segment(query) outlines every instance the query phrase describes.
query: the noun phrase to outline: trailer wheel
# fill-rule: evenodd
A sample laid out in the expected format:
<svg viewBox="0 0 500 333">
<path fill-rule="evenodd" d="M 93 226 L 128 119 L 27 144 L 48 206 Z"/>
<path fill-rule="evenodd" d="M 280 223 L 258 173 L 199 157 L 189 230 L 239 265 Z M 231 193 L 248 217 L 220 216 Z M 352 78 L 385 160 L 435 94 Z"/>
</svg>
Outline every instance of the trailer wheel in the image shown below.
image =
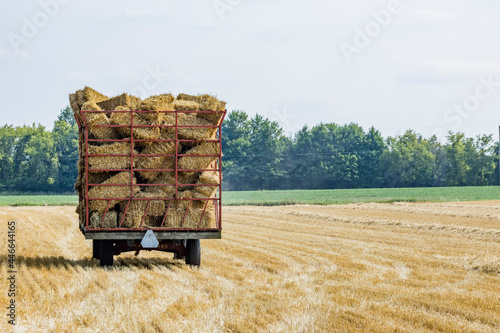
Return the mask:
<svg viewBox="0 0 500 333">
<path fill-rule="evenodd" d="M 100 240 L 93 240 L 92 242 L 93 244 L 92 248 L 93 250 L 93 254 L 92 258 L 99 259 L 100 259 Z"/>
<path fill-rule="evenodd" d="M 100 240 L 100 266 L 109 266 L 113 265 L 113 241 L 106 240 L 102 240 L 101 242 Z"/>
<path fill-rule="evenodd" d="M 200 266 L 201 262 L 201 249 L 200 240 L 198 239 L 188 239 L 187 242 L 186 249 L 187 255 L 185 259 L 186 264 L 194 266 Z"/>
</svg>

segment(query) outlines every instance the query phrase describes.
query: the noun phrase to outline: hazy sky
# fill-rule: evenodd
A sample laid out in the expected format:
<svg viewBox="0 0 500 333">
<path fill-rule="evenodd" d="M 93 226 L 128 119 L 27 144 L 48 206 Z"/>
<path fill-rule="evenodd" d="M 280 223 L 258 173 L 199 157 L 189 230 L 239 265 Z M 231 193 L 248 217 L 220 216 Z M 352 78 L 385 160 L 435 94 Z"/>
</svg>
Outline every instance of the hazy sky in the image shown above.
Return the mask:
<svg viewBox="0 0 500 333">
<path fill-rule="evenodd" d="M 482 133 L 494 133 L 497 139 L 500 117 L 500 1 L 486 0 L 397 1 L 257 0 L 107 1 L 43 0 L 39 1 L 3 1 L 0 13 L 0 90 L 2 99 L 1 124 L 41 123 L 50 127 L 60 110 L 68 104 L 68 94 L 88 85 L 110 96 L 125 92 L 146 96 L 163 92 L 212 93 L 227 101 L 229 110 L 243 110 L 250 114 L 259 113 L 279 121 L 287 133 L 293 133 L 305 124 L 314 125 L 321 122 L 358 123 L 365 128 L 376 126 L 385 136 L 399 134 L 410 127 L 427 136 L 445 133 L 449 130 L 462 131 L 470 136 Z"/>
</svg>

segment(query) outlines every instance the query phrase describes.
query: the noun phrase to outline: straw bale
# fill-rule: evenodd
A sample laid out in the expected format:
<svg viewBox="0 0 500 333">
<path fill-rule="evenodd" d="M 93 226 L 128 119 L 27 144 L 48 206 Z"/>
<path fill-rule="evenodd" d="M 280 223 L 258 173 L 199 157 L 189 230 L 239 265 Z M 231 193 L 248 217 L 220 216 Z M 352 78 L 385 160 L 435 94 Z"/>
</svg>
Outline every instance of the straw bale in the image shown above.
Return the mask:
<svg viewBox="0 0 500 333">
<path fill-rule="evenodd" d="M 178 135 L 180 139 L 193 140 L 208 140 L 213 138 L 218 128 L 212 127 L 181 127 L 184 126 L 211 126 L 213 125 L 209 122 L 196 116 L 196 114 L 178 113 Z"/>
<path fill-rule="evenodd" d="M 198 117 L 203 119 L 214 125 L 219 125 L 225 110 L 225 102 L 221 101 L 214 97 L 209 95 L 201 95 L 199 97 L 200 111 L 216 111 L 213 113 L 201 113 L 197 114 Z"/>
<path fill-rule="evenodd" d="M 222 111 L 220 110 L 219 109 L 219 103 L 218 99 L 210 95 L 206 94 L 202 95 L 198 95 L 198 101 L 200 105 L 200 110 L 205 111 Z"/>
<path fill-rule="evenodd" d="M 143 228 L 154 227 L 159 227 L 161 220 L 158 224 L 159 217 L 148 215 L 144 216 L 144 210 L 134 209 L 134 206 L 136 206 L 135 201 L 132 201 L 129 206 L 121 227 L 124 228 L 137 228 L 141 227 L 141 222 L 144 217 L 144 220 L 142 226 Z M 127 201 L 120 203 L 120 211 L 118 223 L 122 220 L 125 210 L 127 203 Z"/>
<path fill-rule="evenodd" d="M 70 105 L 74 113 L 78 116 L 78 115 L 80 112 L 80 107 L 79 107 L 77 102 L 77 98 L 76 94 L 71 94 L 69 95 Z"/>
<path fill-rule="evenodd" d="M 170 184 L 172 185 L 158 186 L 149 186 L 148 189 L 149 192 L 157 194 L 160 197 L 173 198 L 175 195 L 175 181 L 174 172 L 161 172 L 156 178 L 151 181 L 151 184 Z"/>
<path fill-rule="evenodd" d="M 130 210 L 130 209 L 132 205 L 132 201 L 130 204 L 126 214 L 125 215 L 125 219 L 123 216 L 127 202 L 125 200 L 125 204 L 120 203 L 120 212 L 119 217 L 118 224 L 123 220 L 121 227 L 124 228 L 137 228 L 139 227 L 142 220 L 144 214 L 139 211 L 135 210 Z"/>
<path fill-rule="evenodd" d="M 174 96 L 170 94 L 163 94 L 151 96 L 143 101 L 140 105 L 139 109 L 143 111 L 172 111 L 173 109 L 172 103 L 174 102 Z M 141 113 L 141 117 L 149 122 L 153 122 L 156 124 L 160 123 L 165 114 L 156 112 L 157 113 Z"/>
<path fill-rule="evenodd" d="M 126 215 L 122 227 L 132 227 L 136 228 L 139 227 L 145 212 L 148 205 L 148 201 L 144 200 L 132 200 L 129 205 L 127 201 L 121 201 L 119 207 L 120 207 L 120 211 L 123 215 L 128 204 L 127 214 Z M 163 217 L 166 210 L 165 201 L 161 200 L 151 200 L 146 215 L 143 226 L 155 226 L 148 222 L 153 221 L 150 217 Z M 151 198 L 153 199 L 158 197 L 156 194 L 147 192 L 139 192 L 136 196 L 136 198 Z"/>
<path fill-rule="evenodd" d="M 83 120 L 80 111 L 86 102 L 91 102 L 97 103 L 108 99 L 108 97 L 96 91 L 89 87 L 85 87 L 84 89 L 76 91 L 75 93 L 70 95 L 70 104 L 76 116 L 83 126 Z"/>
<path fill-rule="evenodd" d="M 198 226 L 200 228 L 216 228 L 216 223 L 215 206 L 213 200 L 208 201 L 208 205 L 206 200 L 193 201 L 192 212 L 192 216 L 190 216 L 190 220 L 196 221 L 196 223 L 200 222 Z M 207 206 L 205 210 L 205 205 Z M 203 214 L 204 208 L 205 211 Z"/>
<path fill-rule="evenodd" d="M 163 220 L 163 216 L 161 217 L 157 217 L 149 216 L 148 219 L 147 223 L 148 227 L 155 228 L 160 228 Z"/>
<path fill-rule="evenodd" d="M 196 116 L 199 114 L 191 113 L 185 113 L 181 111 L 195 111 L 199 108 L 197 102 L 175 100 L 174 107 L 177 112 L 175 113 L 169 113 L 165 114 L 161 125 L 175 126 L 176 122 L 176 113 L 177 115 L 178 135 L 179 139 L 194 140 L 206 140 L 214 138 L 217 131 L 217 127 L 181 127 L 184 126 L 213 126 L 213 124 L 208 121 Z M 175 135 L 175 127 L 165 127 L 161 130 L 167 133 Z"/>
<path fill-rule="evenodd" d="M 160 128 L 160 134 L 159 139 L 162 140 L 175 140 L 175 130 L 172 130 L 172 128 L 166 128 L 162 127 L 164 128 Z M 183 146 L 179 141 L 177 145 L 179 147 L 178 148 L 179 153 L 182 149 Z M 146 143 L 146 145 L 151 143 L 148 142 L 144 142 Z M 172 143 L 175 145 L 175 142 Z"/>
<path fill-rule="evenodd" d="M 80 214 L 81 214 L 82 211 L 84 206 L 84 201 L 80 200 L 78 205 L 77 206 L 75 210 L 75 213 Z"/>
<path fill-rule="evenodd" d="M 178 201 L 172 201 L 172 202 L 169 209 L 168 210 L 163 227 L 168 228 L 179 228 L 181 227 L 181 223 L 184 216 L 185 210 L 182 209 L 178 207 Z"/>
<path fill-rule="evenodd" d="M 180 100 L 175 100 L 173 104 L 174 110 L 179 111 L 198 111 L 200 107 L 199 103 L 195 102 L 196 101 Z"/>
<path fill-rule="evenodd" d="M 79 191 L 82 186 L 84 182 L 83 179 L 83 171 L 80 171 L 79 169 L 78 173 L 74 187 L 74 189 Z"/>
<path fill-rule="evenodd" d="M 127 108 L 130 110 L 136 110 L 141 103 L 141 99 L 139 98 L 125 93 L 121 95 L 102 101 L 97 103 L 102 109 L 107 111 L 110 110 L 117 110 L 118 107 L 122 107 Z"/>
<path fill-rule="evenodd" d="M 114 173 L 108 172 L 91 172 L 93 173 L 89 173 L 88 176 L 89 184 L 100 184 L 104 182 L 110 178 L 113 174 Z"/>
<path fill-rule="evenodd" d="M 207 120 L 210 124 L 215 125 L 219 125 L 225 110 L 226 103 L 224 101 L 220 101 L 216 98 L 210 95 L 206 94 L 197 96 L 185 94 L 179 94 L 177 98 L 178 100 L 182 100 L 194 102 L 198 103 L 200 111 L 216 111 L 213 113 L 199 113 L 195 115 L 202 119 Z"/>
<path fill-rule="evenodd" d="M 182 222 L 186 213 L 186 211 L 189 205 L 189 201 L 181 200 L 175 200 L 170 202 L 170 207 L 166 216 L 164 227 L 169 228 L 178 228 L 183 227 Z M 190 193 L 179 192 L 179 196 L 184 197 L 182 198 L 192 197 Z M 167 205 L 168 207 L 168 202 Z M 186 219 L 187 221 L 187 216 Z"/>
<path fill-rule="evenodd" d="M 184 100 L 189 101 L 198 102 L 198 96 L 194 95 L 184 94 L 185 93 L 181 93 L 177 95 L 177 100 Z"/>
<path fill-rule="evenodd" d="M 170 204 L 167 215 L 165 219 L 164 228 L 178 228 L 182 227 L 182 220 L 184 219 L 184 215 L 186 215 L 186 211 L 189 205 L 189 201 L 179 200 L 173 200 Z M 187 215 L 186 218 L 187 221 Z"/>
<path fill-rule="evenodd" d="M 111 172 L 94 172 L 90 173 L 90 171 L 88 175 L 88 180 L 89 184 L 98 184 L 102 183 L 108 179 L 113 175 Z M 82 169 L 82 172 L 78 174 L 77 180 L 75 184 L 75 189 L 79 191 L 83 189 L 83 184 L 84 186 L 86 182 L 85 177 L 85 173 Z"/>
<path fill-rule="evenodd" d="M 204 213 L 203 213 L 206 201 L 197 200 L 197 201 L 186 201 L 176 200 L 178 201 L 173 201 L 166 217 L 164 227 L 169 228 L 216 228 L 215 209 L 213 202 L 209 202 Z"/>
<path fill-rule="evenodd" d="M 213 186 L 196 186 L 194 189 L 194 197 L 199 198 L 214 198 L 218 189 L 218 185 L 220 180 L 219 176 L 219 172 L 211 171 L 206 171 L 201 173 L 199 180 L 197 184 L 203 184 L 208 185 L 213 184 Z"/>
<path fill-rule="evenodd" d="M 213 157 L 185 156 L 179 157 L 178 166 L 179 169 L 209 169 L 212 163 L 217 161 L 218 157 Z M 185 155 L 217 155 L 220 153 L 219 144 L 216 142 L 206 142 L 194 147 L 186 152 Z"/>
<path fill-rule="evenodd" d="M 76 92 L 76 99 L 79 107 L 82 108 L 83 104 L 87 102 L 92 101 L 96 103 L 109 99 L 110 98 L 102 94 L 87 86 L 85 88 Z"/>
<path fill-rule="evenodd" d="M 198 180 L 199 174 L 198 172 L 178 172 L 178 182 L 181 186 L 182 185 L 196 184 Z"/>
<path fill-rule="evenodd" d="M 92 133 L 96 139 L 118 139 L 120 138 L 118 134 L 114 128 L 108 127 L 94 127 L 97 125 L 111 125 L 110 121 L 106 114 L 102 113 L 86 113 L 85 115 L 89 129 L 90 133 Z M 95 102 L 91 101 L 85 103 L 82 107 L 82 111 L 103 111 Z"/>
<path fill-rule="evenodd" d="M 162 200 L 151 200 L 147 213 L 147 215 L 154 216 L 163 216 L 165 209 L 165 202 Z M 148 201 L 144 200 L 133 200 L 131 203 L 131 209 L 135 209 L 139 210 L 143 212 L 147 209 Z M 147 191 L 141 191 L 134 197 L 139 198 L 146 198 L 153 199 L 160 198 L 158 194 Z"/>
<path fill-rule="evenodd" d="M 98 213 L 93 211 L 90 215 L 89 224 L 90 228 L 115 228 L 117 227 L 118 215 L 117 211 L 113 210 L 108 210 L 105 215 L 103 222 L 102 220 L 103 214 Z M 101 220 L 102 222 L 102 227 L 101 224 Z"/>
<path fill-rule="evenodd" d="M 174 101 L 174 96 L 170 94 L 162 94 L 158 95 L 154 95 L 142 101 L 141 105 L 140 106 L 141 110 L 156 111 L 171 111 L 171 105 Z"/>
<path fill-rule="evenodd" d="M 88 150 L 89 154 L 107 154 L 114 155 L 112 154 L 120 155 L 127 154 L 130 156 L 92 156 L 88 158 L 89 164 L 90 169 L 123 169 L 130 168 L 131 164 L 131 146 L 129 142 L 115 142 L 115 143 L 97 146 L 95 145 L 89 145 Z M 134 150 L 133 153 L 137 155 L 137 151 Z M 134 165 L 135 167 L 135 160 Z"/>
<path fill-rule="evenodd" d="M 137 169 L 175 169 L 175 156 L 159 156 L 155 157 L 149 156 L 139 156 L 136 158 L 137 162 Z M 146 148 L 142 150 L 141 154 L 146 155 L 148 154 L 153 155 L 161 155 L 175 154 L 175 143 L 171 142 L 151 142 Z M 158 176 L 159 172 L 157 171 L 138 171 L 140 175 L 148 180 L 152 180 Z"/>
<path fill-rule="evenodd" d="M 84 149 L 85 135 L 83 131 L 80 131 L 79 134 L 79 152 L 80 156 L 84 156 Z"/>
<path fill-rule="evenodd" d="M 85 211 L 84 206 L 85 202 L 84 201 L 80 199 L 80 201 L 75 211 L 78 215 L 79 213 L 79 227 L 81 228 L 85 227 Z"/>
<path fill-rule="evenodd" d="M 124 137 L 130 138 L 131 134 L 131 130 L 130 128 L 131 122 L 131 118 L 130 113 L 112 113 L 110 119 L 110 123 L 114 125 L 119 125 L 130 126 L 128 127 L 116 127 L 117 131 Z M 160 132 L 158 127 L 154 127 L 144 128 L 134 127 L 134 139 L 143 140 L 154 140 L 159 139 Z M 148 122 L 136 113 L 133 113 L 133 119 L 134 125 L 155 125 Z"/>
<path fill-rule="evenodd" d="M 131 196 L 131 190 L 130 186 L 93 186 L 89 191 L 89 199 L 102 198 L 127 198 Z M 130 172 L 121 172 L 116 175 L 111 177 L 107 180 L 101 184 L 125 184 L 130 185 Z M 90 210 L 97 211 L 101 213 L 106 209 L 107 204 L 107 200 L 89 200 Z M 137 194 L 140 190 L 140 186 L 133 186 L 133 195 Z M 112 208 L 120 200 L 111 200 L 108 208 Z M 137 182 L 134 176 L 133 180 L 133 184 L 137 184 Z"/>
</svg>

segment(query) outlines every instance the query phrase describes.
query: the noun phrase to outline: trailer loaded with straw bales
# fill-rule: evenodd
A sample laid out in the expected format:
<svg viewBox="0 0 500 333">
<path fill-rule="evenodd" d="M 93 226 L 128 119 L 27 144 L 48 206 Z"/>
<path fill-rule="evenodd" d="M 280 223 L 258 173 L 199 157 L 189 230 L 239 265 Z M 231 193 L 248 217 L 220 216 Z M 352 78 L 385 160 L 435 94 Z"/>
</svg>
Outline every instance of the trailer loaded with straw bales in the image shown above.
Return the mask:
<svg viewBox="0 0 500 333">
<path fill-rule="evenodd" d="M 101 265 L 112 265 L 114 256 L 127 251 L 154 250 L 173 252 L 175 257 L 193 265 L 200 265 L 201 257 L 200 240 L 205 238 L 216 239 L 221 237 L 221 126 L 225 116 L 225 103 L 210 95 L 165 94 L 152 96 L 143 100 L 137 97 L 125 94 L 110 98 L 90 88 L 86 87 L 70 95 L 70 104 L 79 127 L 79 151 L 78 176 L 75 187 L 79 195 L 79 204 L 77 208 L 81 230 L 87 239 L 93 239 L 93 257 L 100 260 Z"/>
</svg>

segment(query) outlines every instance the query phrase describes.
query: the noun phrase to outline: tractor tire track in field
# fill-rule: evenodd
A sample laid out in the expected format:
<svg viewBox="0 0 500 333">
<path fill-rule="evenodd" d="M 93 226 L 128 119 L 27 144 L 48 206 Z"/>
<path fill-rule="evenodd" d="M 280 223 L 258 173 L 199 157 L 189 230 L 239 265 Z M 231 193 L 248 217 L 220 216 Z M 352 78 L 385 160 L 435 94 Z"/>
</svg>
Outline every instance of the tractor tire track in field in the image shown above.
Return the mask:
<svg viewBox="0 0 500 333">
<path fill-rule="evenodd" d="M 453 331 L 488 332 L 500 329 L 500 202 L 475 202 L 471 203 L 426 203 L 360 204 L 321 206 L 303 205 L 276 207 L 224 207 L 223 240 L 202 240 L 202 267 L 193 269 L 166 253 L 142 251 L 138 258 L 128 253 L 115 258 L 115 266 L 103 269 L 91 257 L 91 244 L 79 231 L 74 207 L 0 207 L 0 237 L 6 238 L 6 221 L 17 220 L 18 258 L 18 324 L 16 328 L 19 332 L 165 332 L 177 331 L 208 332 L 335 332 L 358 331 L 385 332 L 389 331 L 414 332 Z M 7 271 L 7 255 L 0 253 L 0 271 L 3 277 Z M 1 321 L 0 332 L 10 332 L 5 320 Z M 7 300 L 5 291 L 0 293 L 2 307 Z M 6 280 L 1 278 L 0 289 L 6 290 Z"/>
</svg>

